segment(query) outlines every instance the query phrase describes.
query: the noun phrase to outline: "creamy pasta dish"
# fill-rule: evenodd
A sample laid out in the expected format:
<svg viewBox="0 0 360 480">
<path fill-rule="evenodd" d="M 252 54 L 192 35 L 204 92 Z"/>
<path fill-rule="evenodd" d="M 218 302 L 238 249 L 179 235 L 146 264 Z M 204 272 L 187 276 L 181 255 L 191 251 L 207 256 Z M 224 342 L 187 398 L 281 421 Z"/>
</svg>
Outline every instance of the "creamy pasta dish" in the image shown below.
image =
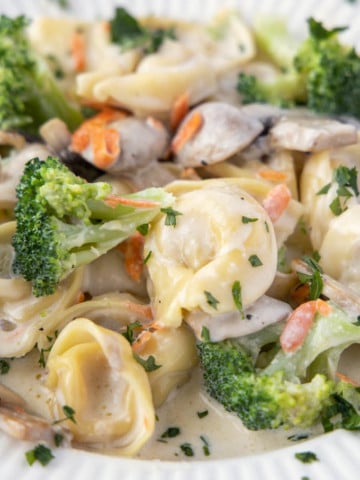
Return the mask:
<svg viewBox="0 0 360 480">
<path fill-rule="evenodd" d="M 208 24 L 153 17 L 137 18 L 119 6 L 111 18 L 87 21 L 67 16 L 56 18 L 0 17 L 0 429 L 7 435 L 35 443 L 27 455 L 28 463 L 51 461 L 60 445 L 113 455 L 163 459 L 220 458 L 248 452 L 287 444 L 289 438 L 303 438 L 340 428 L 360 430 L 360 399 L 356 347 L 360 340 L 360 215 L 359 192 L 360 142 L 360 59 L 354 49 L 341 43 L 341 28 L 328 29 L 321 22 L 309 18 L 307 39 L 292 39 L 282 19 L 262 18 L 250 27 L 236 10 L 222 11 Z"/>
</svg>

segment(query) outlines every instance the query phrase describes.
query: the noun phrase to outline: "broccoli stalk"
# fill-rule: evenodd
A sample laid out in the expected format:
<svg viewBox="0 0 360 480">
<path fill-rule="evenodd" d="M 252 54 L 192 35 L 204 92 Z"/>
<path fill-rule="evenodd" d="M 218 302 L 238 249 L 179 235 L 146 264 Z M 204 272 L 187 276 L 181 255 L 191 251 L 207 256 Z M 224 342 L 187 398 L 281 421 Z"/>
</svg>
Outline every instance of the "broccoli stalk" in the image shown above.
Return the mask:
<svg viewBox="0 0 360 480">
<path fill-rule="evenodd" d="M 26 32 L 28 21 L 23 15 L 15 18 L 10 18 L 5 15 L 0 15 L 0 128 L 7 130 L 12 129 L 20 129 L 27 132 L 37 133 L 39 126 L 48 120 L 55 117 L 62 119 L 68 126 L 70 130 L 74 130 L 82 121 L 80 110 L 69 102 L 61 91 L 45 61 L 36 55 L 28 40 Z"/>
<path fill-rule="evenodd" d="M 360 329 L 354 320 L 333 304 L 330 315 L 317 314 L 313 324 L 303 344 L 295 352 L 285 353 L 279 346 L 279 331 L 274 331 L 280 326 L 272 326 L 249 336 L 215 343 L 209 342 L 199 343 L 198 347 L 205 385 L 210 395 L 221 403 L 228 410 L 237 414 L 248 429 L 254 430 L 280 427 L 308 427 L 320 419 L 326 431 L 336 428 L 360 429 L 360 393 L 356 387 L 343 381 L 336 381 L 335 374 L 341 353 L 353 343 L 360 343 Z"/>
<path fill-rule="evenodd" d="M 74 174 L 55 157 L 49 157 L 45 162 L 35 158 L 27 163 L 17 188 L 18 201 L 15 208 L 16 228 L 12 243 L 15 251 L 13 266 L 14 273 L 22 276 L 33 284 L 33 292 L 35 296 L 47 295 L 54 292 L 59 282 L 66 277 L 78 266 L 87 264 L 106 252 L 134 233 L 139 226 L 149 223 L 162 209 L 172 204 L 172 195 L 159 188 L 150 188 L 140 192 L 120 197 L 110 196 L 112 186 L 103 182 L 89 183 Z M 115 206 L 108 202 L 109 197 L 115 201 Z"/>
<path fill-rule="evenodd" d="M 279 70 L 270 80 L 263 79 L 244 73 L 239 74 L 237 89 L 244 103 L 256 102 L 276 104 L 282 106 L 291 106 L 296 105 L 303 106 L 320 113 L 360 115 L 360 58 L 354 49 L 340 43 L 338 33 L 345 29 L 341 27 L 328 30 L 319 22 L 312 18 L 308 18 L 309 36 L 299 46 L 293 43 L 290 35 L 278 20 L 266 20 L 261 22 L 256 30 L 257 39 L 264 53 Z"/>
</svg>

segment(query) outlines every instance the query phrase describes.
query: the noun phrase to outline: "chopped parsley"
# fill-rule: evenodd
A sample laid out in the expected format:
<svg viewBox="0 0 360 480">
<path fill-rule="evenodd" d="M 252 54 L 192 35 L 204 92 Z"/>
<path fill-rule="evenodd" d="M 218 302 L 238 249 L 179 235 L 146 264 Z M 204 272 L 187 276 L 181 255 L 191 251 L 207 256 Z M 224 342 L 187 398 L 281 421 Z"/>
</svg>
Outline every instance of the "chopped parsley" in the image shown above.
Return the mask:
<svg viewBox="0 0 360 480">
<path fill-rule="evenodd" d="M 190 457 L 194 456 L 194 451 L 190 443 L 184 443 L 180 445 L 180 448 L 185 455 L 186 456 Z"/>
<path fill-rule="evenodd" d="M 112 43 L 115 43 L 119 45 L 125 50 L 136 48 L 140 48 L 147 54 L 156 52 L 160 47 L 166 38 L 176 39 L 174 28 L 162 29 L 150 29 L 142 26 L 135 17 L 130 14 L 124 7 L 117 7 L 114 16 L 110 21 L 110 36 Z"/>
<path fill-rule="evenodd" d="M 151 372 L 160 368 L 162 366 L 156 364 L 156 360 L 154 356 L 150 355 L 147 359 L 144 359 L 135 353 L 133 353 L 134 357 L 139 364 L 144 368 L 146 372 Z"/>
<path fill-rule="evenodd" d="M 71 407 L 67 405 L 63 405 L 62 410 L 64 414 L 64 417 L 57 420 L 53 422 L 54 425 L 62 422 L 68 420 L 76 424 L 75 416 L 75 410 Z"/>
<path fill-rule="evenodd" d="M 205 297 L 206 295 L 206 300 L 209 305 L 216 310 L 217 310 L 217 305 L 219 304 L 219 300 L 218 300 L 208 291 L 204 291 Z"/>
<path fill-rule="evenodd" d="M 322 270 L 317 262 L 320 258 L 318 252 L 314 252 L 313 258 L 309 256 L 303 256 L 302 259 L 307 265 L 311 269 L 311 274 L 309 274 L 298 272 L 297 273 L 298 278 L 301 283 L 309 285 L 309 299 L 312 300 L 319 298 L 322 292 L 323 288 Z"/>
<path fill-rule="evenodd" d="M 149 228 L 149 224 L 147 223 L 145 224 L 143 224 L 137 227 L 137 231 L 144 236 L 146 236 L 148 234 Z"/>
<path fill-rule="evenodd" d="M 175 227 L 176 225 L 176 217 L 180 215 L 182 215 L 182 213 L 173 209 L 172 207 L 168 207 L 164 208 L 161 208 L 160 211 L 166 214 L 165 221 L 165 225 L 167 226 L 171 226 Z"/>
<path fill-rule="evenodd" d="M 64 437 L 61 433 L 55 433 L 54 436 L 54 442 L 56 447 L 58 447 L 62 444 Z"/>
<path fill-rule="evenodd" d="M 248 259 L 252 267 L 256 267 L 264 265 L 263 264 L 259 257 L 255 254 L 252 254 Z"/>
<path fill-rule="evenodd" d="M 1 375 L 6 374 L 9 372 L 10 368 L 10 364 L 7 360 L 3 359 L 0 359 L 0 373 Z"/>
<path fill-rule="evenodd" d="M 295 453 L 295 458 L 304 463 L 311 463 L 319 460 L 315 453 L 314 453 L 310 451 L 303 451 L 305 452 L 301 452 Z"/>
<path fill-rule="evenodd" d="M 232 286 L 232 295 L 234 303 L 236 307 L 240 313 L 242 317 L 243 318 L 244 318 L 244 314 L 242 300 L 242 292 L 241 285 L 239 281 L 235 281 Z"/>
<path fill-rule="evenodd" d="M 203 447 L 202 447 L 204 455 L 207 456 L 211 455 L 210 454 L 210 447 L 209 443 L 206 438 L 202 435 L 201 434 L 200 439 L 201 439 L 203 443 Z"/>
<path fill-rule="evenodd" d="M 51 460 L 55 458 L 50 449 L 44 445 L 43 444 L 39 444 L 33 449 L 26 452 L 25 451 L 25 456 L 28 463 L 31 467 L 33 465 L 35 461 L 38 461 L 41 465 L 46 466 Z"/>
<path fill-rule="evenodd" d="M 303 440 L 309 438 L 309 433 L 298 433 L 291 435 L 287 437 L 288 439 L 289 440 L 294 441 L 298 441 Z"/>
<path fill-rule="evenodd" d="M 205 411 L 199 411 L 197 412 L 197 416 L 201 419 L 205 417 L 209 414 L 209 411 L 207 410 L 203 410 Z"/>
<path fill-rule="evenodd" d="M 357 171 L 356 167 L 350 168 L 344 166 L 340 166 L 334 170 L 332 182 L 329 183 L 322 187 L 317 193 L 317 195 L 323 195 L 328 193 L 334 181 L 338 186 L 336 192 L 336 196 L 330 204 L 329 207 L 335 216 L 338 216 L 347 210 L 347 203 L 350 198 L 359 196 L 359 192 L 357 184 Z"/>
<path fill-rule="evenodd" d="M 204 342 L 210 342 L 210 333 L 209 329 L 205 326 L 203 326 L 201 332 L 201 337 Z"/>
<path fill-rule="evenodd" d="M 141 322 L 137 320 L 137 321 L 131 323 L 126 326 L 126 331 L 121 334 L 130 342 L 128 343 L 132 344 L 135 340 L 136 336 L 135 331 L 136 329 L 142 326 Z"/>
<path fill-rule="evenodd" d="M 179 427 L 169 427 L 161 436 L 160 438 L 164 439 L 167 438 L 173 438 L 179 435 L 180 435 L 181 431 Z"/>
<path fill-rule="evenodd" d="M 246 224 L 258 221 L 258 218 L 252 217 L 242 216 L 242 223 L 245 224 Z"/>
<path fill-rule="evenodd" d="M 144 259 L 143 263 L 146 264 L 147 264 L 147 263 L 149 260 L 152 254 L 152 251 L 150 250 Z"/>
</svg>

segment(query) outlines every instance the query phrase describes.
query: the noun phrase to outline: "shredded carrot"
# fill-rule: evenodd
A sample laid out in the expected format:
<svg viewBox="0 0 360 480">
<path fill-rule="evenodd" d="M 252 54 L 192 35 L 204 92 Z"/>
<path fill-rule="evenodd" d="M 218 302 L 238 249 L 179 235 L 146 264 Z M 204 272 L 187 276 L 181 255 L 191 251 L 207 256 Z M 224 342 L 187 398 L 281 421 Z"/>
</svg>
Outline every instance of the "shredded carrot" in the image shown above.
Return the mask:
<svg viewBox="0 0 360 480">
<path fill-rule="evenodd" d="M 132 345 L 132 349 L 137 353 L 141 352 L 147 343 L 151 340 L 153 332 L 161 329 L 162 327 L 159 326 L 156 322 L 152 322 L 148 327 L 147 325 L 147 329 L 142 331 Z"/>
<path fill-rule="evenodd" d="M 86 48 L 84 34 L 79 29 L 73 32 L 70 38 L 70 49 L 74 64 L 75 72 L 83 72 L 86 68 Z"/>
<path fill-rule="evenodd" d="M 182 123 L 173 139 L 171 147 L 174 153 L 178 153 L 185 144 L 195 136 L 202 126 L 203 122 L 203 115 L 198 111 L 194 111 L 190 116 L 184 123 Z"/>
<path fill-rule="evenodd" d="M 92 147 L 94 155 L 94 161 L 96 158 L 96 165 L 100 168 L 104 169 L 113 163 L 118 156 L 120 152 L 120 135 L 118 131 L 114 129 L 107 128 L 95 128 L 91 132 Z"/>
<path fill-rule="evenodd" d="M 299 305 L 303 303 L 308 299 L 310 291 L 310 287 L 309 284 L 301 284 L 296 287 L 291 293 L 291 299 L 294 304 Z"/>
<path fill-rule="evenodd" d="M 105 32 L 109 32 L 110 30 L 110 22 L 108 21 L 103 21 L 102 24 L 102 28 L 103 28 Z"/>
<path fill-rule="evenodd" d="M 122 243 L 123 247 L 125 267 L 128 274 L 131 278 L 137 282 L 139 282 L 141 278 L 144 268 L 143 250 L 144 244 L 144 236 L 137 232 Z"/>
<path fill-rule="evenodd" d="M 281 183 L 273 187 L 268 193 L 263 201 L 263 206 L 269 215 L 270 219 L 274 222 L 278 219 L 287 207 L 291 199 L 291 193 L 289 189 L 285 184 Z"/>
<path fill-rule="evenodd" d="M 172 131 L 175 131 L 185 117 L 189 110 L 189 95 L 187 91 L 178 97 L 175 101 L 172 107 L 170 114 L 170 127 Z"/>
<path fill-rule="evenodd" d="M 128 301 L 125 302 L 125 307 L 132 312 L 138 315 L 153 321 L 153 314 L 151 306 L 134 302 Z"/>
<path fill-rule="evenodd" d="M 77 303 L 81 303 L 85 301 L 85 296 L 84 292 L 80 291 L 77 297 L 76 302 Z"/>
<path fill-rule="evenodd" d="M 115 195 L 109 195 L 103 200 L 106 204 L 114 208 L 119 204 L 139 208 L 153 208 L 160 205 L 159 202 L 149 200 L 132 198 L 128 198 Z"/>
<path fill-rule="evenodd" d="M 323 315 L 328 315 L 332 309 L 328 303 L 320 299 L 315 299 L 302 304 L 298 307 L 290 314 L 286 324 L 280 336 L 280 342 L 282 349 L 286 352 L 293 352 L 302 345 L 313 322 L 316 314 L 320 313 Z"/>
<path fill-rule="evenodd" d="M 356 387 L 360 387 L 360 383 L 357 382 L 346 375 L 341 373 L 342 372 L 336 372 L 336 377 L 340 379 L 342 381 L 346 383 L 348 383 Z"/>
<path fill-rule="evenodd" d="M 268 180 L 272 182 L 284 182 L 288 179 L 288 175 L 287 173 L 271 169 L 261 169 L 256 173 L 262 178 Z"/>
<path fill-rule="evenodd" d="M 120 134 L 116 129 L 107 127 L 107 124 L 112 121 L 123 118 L 127 115 L 122 111 L 107 107 L 91 118 L 87 120 L 73 133 L 70 147 L 74 152 L 82 153 L 87 147 L 91 145 L 94 158 L 94 164 L 100 168 L 105 168 L 113 163 L 119 155 L 121 150 L 120 143 Z"/>
<path fill-rule="evenodd" d="M 190 180 L 199 179 L 199 177 L 194 168 L 190 167 L 186 167 L 188 168 L 184 168 L 181 173 L 180 176 L 181 179 L 186 179 Z"/>
</svg>

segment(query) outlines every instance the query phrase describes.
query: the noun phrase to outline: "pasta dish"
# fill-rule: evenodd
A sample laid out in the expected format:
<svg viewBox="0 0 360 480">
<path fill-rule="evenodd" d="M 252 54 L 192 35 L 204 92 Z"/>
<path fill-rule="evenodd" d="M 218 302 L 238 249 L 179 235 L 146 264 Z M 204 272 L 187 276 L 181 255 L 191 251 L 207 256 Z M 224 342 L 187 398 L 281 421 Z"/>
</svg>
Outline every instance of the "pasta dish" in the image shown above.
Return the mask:
<svg viewBox="0 0 360 480">
<path fill-rule="evenodd" d="M 342 27 L 331 28 L 310 17 L 306 39 L 293 39 L 281 18 L 260 18 L 250 27 L 237 10 L 223 10 L 207 23 L 152 17 L 137 18 L 121 6 L 116 8 L 111 18 L 88 21 L 70 17 L 0 17 L 0 285 L 0 430 L 20 440 L 30 440 L 35 446 L 25 454 L 28 462 L 49 463 L 60 445 L 116 456 L 169 459 L 222 458 L 226 447 L 231 457 L 239 450 L 230 436 L 223 447 L 225 429 L 245 444 L 256 438 L 261 449 L 338 429 L 360 429 L 359 377 L 346 359 L 360 341 L 360 272 L 358 267 L 360 226 L 359 179 L 360 56 L 341 41 Z"/>
</svg>

